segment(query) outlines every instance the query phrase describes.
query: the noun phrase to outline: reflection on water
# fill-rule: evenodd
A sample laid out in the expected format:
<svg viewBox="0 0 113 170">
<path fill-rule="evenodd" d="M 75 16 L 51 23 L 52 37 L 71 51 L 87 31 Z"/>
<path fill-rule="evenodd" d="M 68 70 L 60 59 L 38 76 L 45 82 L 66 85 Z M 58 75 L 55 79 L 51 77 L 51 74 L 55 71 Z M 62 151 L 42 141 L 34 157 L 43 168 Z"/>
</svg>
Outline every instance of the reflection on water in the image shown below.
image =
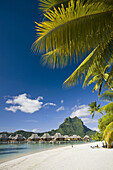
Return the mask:
<svg viewBox="0 0 113 170">
<path fill-rule="evenodd" d="M 72 143 L 68 143 L 64 142 L 63 143 L 57 144 L 42 143 L 38 143 L 34 144 L 33 143 L 27 144 L 28 143 L 16 144 L 1 144 L 0 147 L 0 162 L 5 162 L 5 161 L 13 159 L 20 156 L 26 155 L 28 154 L 37 152 L 45 150 L 54 148 L 67 145 L 71 145 Z M 73 142 L 74 145 L 75 144 L 79 144 L 84 142 Z"/>
</svg>

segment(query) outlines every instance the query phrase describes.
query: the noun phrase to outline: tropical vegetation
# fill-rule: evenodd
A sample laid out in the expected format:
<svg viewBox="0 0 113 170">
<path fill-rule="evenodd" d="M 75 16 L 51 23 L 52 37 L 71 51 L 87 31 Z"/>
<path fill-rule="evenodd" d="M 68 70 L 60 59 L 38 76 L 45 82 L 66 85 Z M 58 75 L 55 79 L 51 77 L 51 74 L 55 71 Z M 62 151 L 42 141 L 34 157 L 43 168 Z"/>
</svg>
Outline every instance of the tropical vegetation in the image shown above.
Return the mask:
<svg viewBox="0 0 113 170">
<path fill-rule="evenodd" d="M 87 111 L 90 111 L 90 115 L 92 115 L 92 119 L 94 117 L 95 113 L 96 111 L 99 116 L 100 116 L 98 113 L 98 111 L 100 112 L 99 113 L 104 114 L 100 111 L 99 111 L 100 105 L 100 103 L 97 107 L 97 102 L 95 101 L 96 102 L 91 102 L 91 104 L 89 104 L 89 110 Z"/>
<path fill-rule="evenodd" d="M 42 62 L 44 65 L 46 64 L 53 68 L 57 67 L 63 67 L 70 63 L 74 62 L 76 64 L 77 62 L 81 63 L 66 81 L 65 79 L 64 86 L 73 86 L 81 80 L 84 80 L 83 86 L 89 85 L 93 83 L 94 84 L 93 92 L 98 89 L 98 96 L 102 99 L 106 99 L 111 102 L 100 108 L 100 105 L 96 106 L 96 102 L 92 102 L 89 106 L 90 106 L 90 112 L 94 118 L 95 111 L 97 112 L 104 113 L 103 117 L 99 119 L 99 124 L 100 134 L 96 132 L 96 135 L 104 138 L 108 142 L 109 147 L 111 146 L 109 144 L 112 139 L 113 132 L 109 129 L 109 134 L 106 138 L 103 136 L 104 132 L 111 122 L 113 122 L 113 101 L 112 103 L 113 95 L 113 0 L 65 0 L 67 1 L 59 0 L 40 0 L 40 9 L 44 16 L 44 17 L 41 23 L 35 22 L 36 24 L 37 37 L 35 41 L 32 46 L 33 51 L 42 53 Z M 101 92 L 106 88 L 109 89 L 100 96 Z"/>
</svg>

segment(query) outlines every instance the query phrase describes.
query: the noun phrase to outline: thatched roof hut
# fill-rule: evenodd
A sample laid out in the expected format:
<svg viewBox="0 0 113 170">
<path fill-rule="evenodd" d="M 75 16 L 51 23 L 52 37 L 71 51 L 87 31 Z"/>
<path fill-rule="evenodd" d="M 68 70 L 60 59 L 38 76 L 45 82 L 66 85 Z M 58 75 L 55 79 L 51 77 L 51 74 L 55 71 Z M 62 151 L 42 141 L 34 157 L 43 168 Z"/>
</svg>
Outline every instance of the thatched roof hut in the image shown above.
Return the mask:
<svg viewBox="0 0 113 170">
<path fill-rule="evenodd" d="M 7 142 L 8 140 L 8 136 L 5 134 L 1 134 L 0 137 L 0 142 Z"/>
<path fill-rule="evenodd" d="M 40 138 L 43 140 L 48 141 L 52 139 L 52 137 L 48 134 L 50 133 L 44 133 L 42 137 Z"/>
<path fill-rule="evenodd" d="M 77 140 L 77 135 L 73 135 L 73 139 L 76 140 Z"/>
<path fill-rule="evenodd" d="M 85 141 L 90 141 L 90 137 L 87 135 L 85 135 L 83 139 Z"/>
<path fill-rule="evenodd" d="M 13 138 L 11 134 L 8 138 L 10 140 L 14 139 Z"/>
<path fill-rule="evenodd" d="M 33 134 L 27 139 L 30 141 L 36 141 L 40 140 L 40 138 L 37 134 Z"/>
<path fill-rule="evenodd" d="M 69 139 L 70 141 L 70 137 L 68 135 L 64 135 L 64 140 L 68 141 Z"/>
<path fill-rule="evenodd" d="M 54 135 L 54 139 L 60 141 L 64 140 L 65 139 L 64 136 L 59 133 L 57 133 Z"/>
<path fill-rule="evenodd" d="M 71 139 L 69 140 L 73 140 L 73 136 L 68 137 Z"/>
<path fill-rule="evenodd" d="M 82 140 L 82 139 L 78 134 L 77 139 L 78 140 Z"/>
<path fill-rule="evenodd" d="M 25 140 L 25 136 L 24 138 L 21 134 L 16 134 L 16 136 L 12 138 L 14 139 L 12 140 L 19 141 L 24 141 Z"/>
<path fill-rule="evenodd" d="M 70 140 L 77 140 L 77 135 L 72 135 L 74 136 L 70 136 Z"/>
</svg>

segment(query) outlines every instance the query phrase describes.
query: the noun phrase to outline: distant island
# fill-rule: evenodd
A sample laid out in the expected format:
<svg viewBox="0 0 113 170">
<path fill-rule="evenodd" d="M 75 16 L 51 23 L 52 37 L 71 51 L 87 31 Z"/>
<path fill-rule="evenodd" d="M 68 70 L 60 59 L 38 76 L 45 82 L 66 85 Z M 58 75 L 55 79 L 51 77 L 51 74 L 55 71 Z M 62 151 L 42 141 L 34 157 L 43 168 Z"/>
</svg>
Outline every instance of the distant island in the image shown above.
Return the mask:
<svg viewBox="0 0 113 170">
<path fill-rule="evenodd" d="M 77 117 L 72 118 L 68 117 L 68 119 L 67 117 L 61 125 L 60 125 L 58 129 L 49 131 L 48 132 L 38 133 L 39 136 L 41 136 L 45 133 L 49 133 L 52 136 L 56 134 L 54 133 L 61 133 L 63 135 L 67 135 L 72 136 L 70 135 L 75 135 L 75 134 L 80 136 L 83 137 L 86 135 L 90 136 L 90 138 L 92 134 L 93 135 L 97 132 L 95 131 L 94 131 L 88 128 L 83 124 L 82 120 Z M 10 135 L 15 136 L 16 134 L 20 134 L 26 137 L 27 138 L 31 136 L 31 135 L 36 133 L 32 132 L 28 132 L 23 130 L 19 130 L 13 133 L 5 132 L 0 132 L 0 134 L 7 134 L 8 136 Z"/>
</svg>

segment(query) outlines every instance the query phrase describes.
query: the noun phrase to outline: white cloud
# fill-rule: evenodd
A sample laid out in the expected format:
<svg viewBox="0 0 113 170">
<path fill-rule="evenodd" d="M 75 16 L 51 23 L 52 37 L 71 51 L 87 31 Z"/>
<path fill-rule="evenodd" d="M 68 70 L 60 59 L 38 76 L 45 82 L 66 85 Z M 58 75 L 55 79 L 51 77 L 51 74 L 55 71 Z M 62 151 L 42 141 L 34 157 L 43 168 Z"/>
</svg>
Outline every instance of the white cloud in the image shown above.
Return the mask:
<svg viewBox="0 0 113 170">
<path fill-rule="evenodd" d="M 59 107 L 56 111 L 57 112 L 64 110 L 65 110 L 64 107 L 65 106 L 63 106 Z"/>
<path fill-rule="evenodd" d="M 96 119 L 85 118 L 81 118 L 82 121 L 87 124 L 98 123 L 98 120 Z"/>
<path fill-rule="evenodd" d="M 32 131 L 32 132 L 37 133 L 40 131 L 36 128 L 35 127 Z"/>
<path fill-rule="evenodd" d="M 18 110 L 19 110 L 26 113 L 31 113 L 31 114 L 35 112 L 40 110 L 42 108 L 43 102 L 40 102 L 40 100 L 43 100 L 43 97 L 39 96 L 38 98 L 34 99 L 32 99 L 28 98 L 26 93 L 16 96 L 14 96 L 13 99 L 9 99 L 5 102 L 8 104 L 12 104 L 14 106 L 6 107 L 5 110 L 15 112 Z"/>
<path fill-rule="evenodd" d="M 73 111 L 71 115 L 69 116 L 72 118 L 76 117 L 74 116 L 81 117 L 85 117 L 90 115 L 88 110 L 89 108 L 89 106 L 87 105 L 81 105 L 79 106 L 75 105 L 72 109 Z"/>
<path fill-rule="evenodd" d="M 56 106 L 56 104 L 52 103 L 47 103 L 43 105 L 43 107 L 50 106 Z"/>
<path fill-rule="evenodd" d="M 64 102 L 64 100 L 61 100 L 61 104 L 65 103 Z"/>
</svg>

